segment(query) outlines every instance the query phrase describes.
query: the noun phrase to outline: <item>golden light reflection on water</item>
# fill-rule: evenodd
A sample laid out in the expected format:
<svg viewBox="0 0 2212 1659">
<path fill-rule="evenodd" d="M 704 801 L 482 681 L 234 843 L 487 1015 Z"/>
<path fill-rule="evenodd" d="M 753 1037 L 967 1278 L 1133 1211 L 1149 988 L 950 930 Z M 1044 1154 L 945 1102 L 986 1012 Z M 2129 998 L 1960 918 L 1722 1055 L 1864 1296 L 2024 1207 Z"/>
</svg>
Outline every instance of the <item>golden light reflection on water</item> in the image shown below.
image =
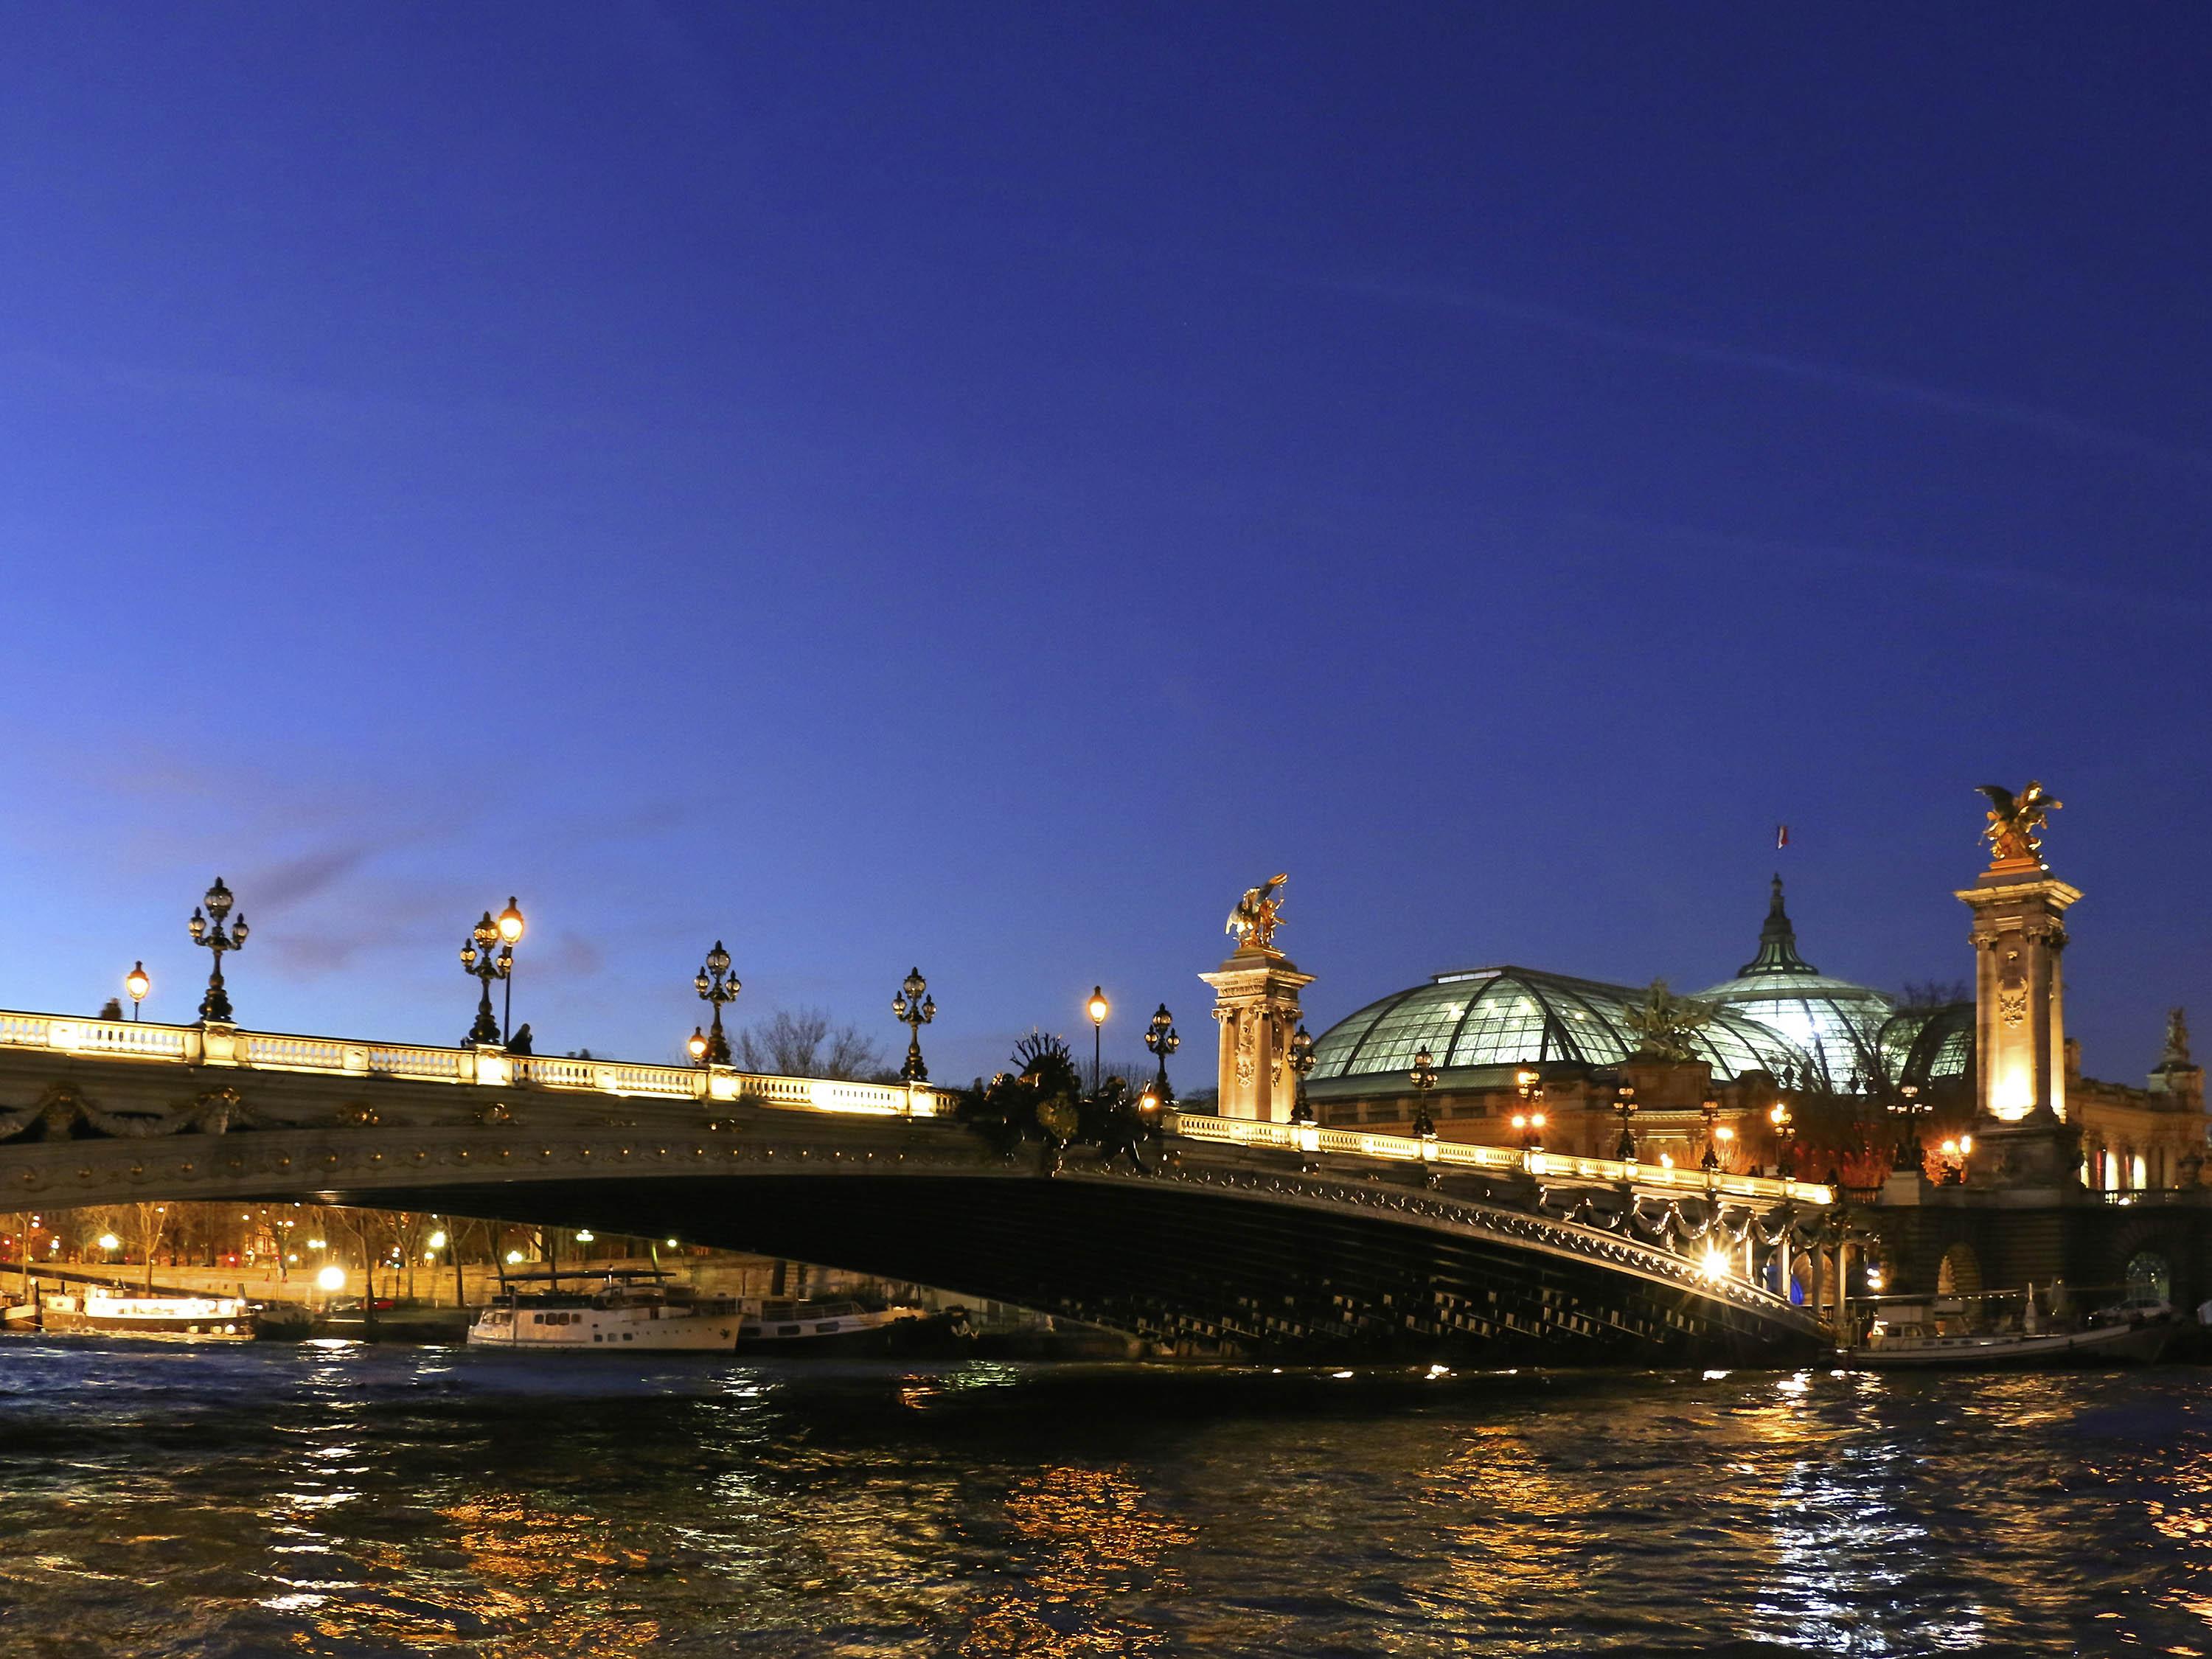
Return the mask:
<svg viewBox="0 0 2212 1659">
<path fill-rule="evenodd" d="M 1123 1469 L 1052 1468 L 1020 1483 L 1008 1496 L 1006 1513 L 1015 1534 L 1035 1551 L 1020 1568 L 1021 1586 L 1000 1592 L 973 1620 L 958 1652 L 973 1656 L 1135 1656 L 1170 1651 L 1165 1632 L 1137 1628 L 1115 1613 L 1115 1602 L 1133 1596 L 1156 1599 L 1181 1587 L 1179 1576 L 1162 1561 L 1169 1552 L 1194 1543 L 1195 1529 L 1146 1507 L 1143 1492 Z"/>
<path fill-rule="evenodd" d="M 1488 1425 L 1474 1433 L 1441 1468 L 1423 1477 L 1424 1498 L 1441 1514 L 1466 1517 L 1440 1528 L 1451 1547 L 1449 1569 L 1453 1594 L 1483 1616 L 1516 1617 L 1533 1600 L 1569 1599 L 1589 1593 L 1592 1556 L 1601 1541 L 1585 1522 L 1588 1504 L 1580 1492 L 1553 1477 L 1547 1462 L 1514 1429 Z"/>
<path fill-rule="evenodd" d="M 2166 1604 L 2212 1626 L 2212 1451 L 2197 1451 L 2179 1459 L 2170 1474 L 2172 1491 L 2167 1498 L 2145 1499 L 2144 1507 L 2154 1531 L 2179 1547 L 2179 1569 L 2183 1582 L 2171 1588 L 2166 1597 Z"/>
<path fill-rule="evenodd" d="M 520 1659 L 520 1656 L 616 1655 L 642 1651 L 659 1639 L 660 1625 L 621 1599 L 622 1577 L 653 1565 L 651 1553 L 616 1540 L 610 1527 L 587 1515 L 526 1503 L 512 1492 L 501 1492 L 458 1502 L 438 1511 L 453 1529 L 453 1544 L 465 1560 L 477 1595 L 472 1598 L 474 1616 L 501 1629 L 476 1651 L 491 1659 Z"/>
</svg>

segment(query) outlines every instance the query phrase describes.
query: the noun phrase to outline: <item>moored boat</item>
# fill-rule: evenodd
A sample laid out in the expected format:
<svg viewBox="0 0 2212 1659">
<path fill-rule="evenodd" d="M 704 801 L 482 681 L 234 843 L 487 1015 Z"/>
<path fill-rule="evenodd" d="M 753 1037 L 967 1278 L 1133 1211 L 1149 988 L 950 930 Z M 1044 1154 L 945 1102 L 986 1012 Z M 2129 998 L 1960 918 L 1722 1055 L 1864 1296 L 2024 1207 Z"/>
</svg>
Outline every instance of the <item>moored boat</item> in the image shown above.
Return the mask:
<svg viewBox="0 0 2212 1659">
<path fill-rule="evenodd" d="M 514 1291 L 483 1311 L 466 1333 L 470 1346 L 532 1350 L 729 1352 L 737 1340 L 741 1304 L 733 1297 L 697 1296 L 687 1288 L 637 1280 L 647 1276 L 608 1274 L 595 1292 L 563 1292 L 558 1287 L 536 1295 Z"/>
<path fill-rule="evenodd" d="M 1996 1370 L 2118 1364 L 2153 1364 L 2160 1358 L 2179 1329 L 2173 1309 L 2161 1301 L 2129 1302 L 2099 1310 L 2077 1325 L 2069 1325 L 2056 1313 L 2040 1313 L 2033 1285 L 2026 1292 L 2022 1317 L 1994 1329 L 1964 1328 L 1964 1321 L 1897 1319 L 1898 1309 L 1873 1320 L 1863 1340 L 1838 1351 L 1839 1361 L 1848 1368 L 1869 1370 Z M 1954 1298 L 1945 1306 L 2019 1298 L 2021 1292 L 1993 1297 Z"/>
<path fill-rule="evenodd" d="M 770 1356 L 889 1354 L 897 1339 L 924 1317 L 921 1310 L 896 1306 L 872 1310 L 853 1301 L 807 1301 L 770 1299 L 746 1304 L 735 1346 L 737 1352 Z"/>
<path fill-rule="evenodd" d="M 48 1333 L 76 1332 L 207 1340 L 251 1340 L 256 1334 L 257 1316 L 251 1305 L 240 1297 L 191 1295 L 134 1296 L 90 1287 L 80 1291 L 46 1291 L 36 1303 L 37 1326 Z M 14 1323 L 15 1310 L 9 1310 L 9 1323 Z"/>
</svg>

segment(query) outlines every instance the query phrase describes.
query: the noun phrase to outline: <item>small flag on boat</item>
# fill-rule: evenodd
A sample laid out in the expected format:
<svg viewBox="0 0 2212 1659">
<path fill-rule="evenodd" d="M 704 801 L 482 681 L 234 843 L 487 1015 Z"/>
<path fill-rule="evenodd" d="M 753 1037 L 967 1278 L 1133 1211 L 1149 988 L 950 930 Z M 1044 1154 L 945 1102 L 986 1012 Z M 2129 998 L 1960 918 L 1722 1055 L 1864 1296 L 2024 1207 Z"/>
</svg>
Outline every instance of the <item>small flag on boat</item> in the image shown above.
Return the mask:
<svg viewBox="0 0 2212 1659">
<path fill-rule="evenodd" d="M 1786 848 L 1790 843 L 1790 833 L 1788 824 L 1778 824 L 1776 844 L 1778 849 Z"/>
</svg>

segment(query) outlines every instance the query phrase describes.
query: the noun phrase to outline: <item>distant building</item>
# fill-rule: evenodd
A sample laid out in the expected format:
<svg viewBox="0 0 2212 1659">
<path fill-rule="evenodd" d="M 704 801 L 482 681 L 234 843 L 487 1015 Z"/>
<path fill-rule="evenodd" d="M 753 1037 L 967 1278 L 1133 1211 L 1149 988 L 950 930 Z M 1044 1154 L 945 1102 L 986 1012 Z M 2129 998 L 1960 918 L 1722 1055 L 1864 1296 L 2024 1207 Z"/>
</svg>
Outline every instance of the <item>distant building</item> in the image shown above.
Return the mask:
<svg viewBox="0 0 2212 1659">
<path fill-rule="evenodd" d="M 1971 1129 L 1975 1097 L 1976 1004 L 1905 1008 L 1881 991 L 1820 974 L 1801 954 L 1777 877 L 1757 952 L 1735 977 L 1695 994 L 1711 1018 L 1684 1036 L 1694 1060 L 1670 1062 L 1640 1054 L 1632 1017 L 1645 990 L 1510 965 L 1449 971 L 1367 1005 L 1317 1037 L 1307 1097 L 1323 1127 L 1408 1133 L 1421 1101 L 1410 1077 L 1416 1054 L 1425 1048 L 1437 1073 L 1426 1105 L 1442 1139 L 1513 1146 L 1536 1133 L 1547 1152 L 1612 1157 L 1622 1133 L 1621 1100 L 1633 1100 L 1632 1127 L 1641 1160 L 1694 1168 L 1707 1148 L 1707 1119 L 1727 1130 L 1722 1161 L 1736 1170 L 1778 1166 L 1787 1151 L 1772 1118 L 1778 1104 L 1808 1134 L 1817 1120 L 1858 1142 L 1861 1181 L 1878 1182 L 1898 1133 L 1889 1109 L 1909 1097 L 1934 1112 L 1917 1120 L 1926 1152 L 1934 1159 L 1944 1134 Z M 2178 1011 L 2164 1059 L 2142 1089 L 2081 1078 L 2077 1043 L 2066 1042 L 2065 1117 L 2082 1136 L 2081 1182 L 2110 1193 L 2198 1184 L 2207 1148 L 2202 1070 L 2192 1062 Z M 1542 1130 L 1514 1123 L 1541 1111 Z M 1799 1173 L 1817 1180 L 1829 1171 L 1801 1164 Z"/>
</svg>

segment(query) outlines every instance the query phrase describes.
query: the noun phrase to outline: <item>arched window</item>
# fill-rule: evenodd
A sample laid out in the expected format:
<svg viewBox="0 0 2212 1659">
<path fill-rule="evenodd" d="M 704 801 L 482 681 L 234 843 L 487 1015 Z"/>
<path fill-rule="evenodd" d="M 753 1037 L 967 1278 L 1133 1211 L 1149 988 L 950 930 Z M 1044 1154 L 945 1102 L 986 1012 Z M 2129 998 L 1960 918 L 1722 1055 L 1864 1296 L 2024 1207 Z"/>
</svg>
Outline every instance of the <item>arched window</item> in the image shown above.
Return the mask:
<svg viewBox="0 0 2212 1659">
<path fill-rule="evenodd" d="M 1951 1245 L 1942 1259 L 1938 1268 L 1936 1291 L 1939 1296 L 1966 1295 L 1978 1292 L 1983 1285 L 1978 1256 L 1971 1246 L 1962 1242 Z"/>
<path fill-rule="evenodd" d="M 2125 1273 L 2130 1302 L 2163 1302 L 2168 1299 L 2170 1277 L 2168 1265 L 2164 1255 L 2147 1250 L 2137 1252 L 2128 1262 Z"/>
</svg>

